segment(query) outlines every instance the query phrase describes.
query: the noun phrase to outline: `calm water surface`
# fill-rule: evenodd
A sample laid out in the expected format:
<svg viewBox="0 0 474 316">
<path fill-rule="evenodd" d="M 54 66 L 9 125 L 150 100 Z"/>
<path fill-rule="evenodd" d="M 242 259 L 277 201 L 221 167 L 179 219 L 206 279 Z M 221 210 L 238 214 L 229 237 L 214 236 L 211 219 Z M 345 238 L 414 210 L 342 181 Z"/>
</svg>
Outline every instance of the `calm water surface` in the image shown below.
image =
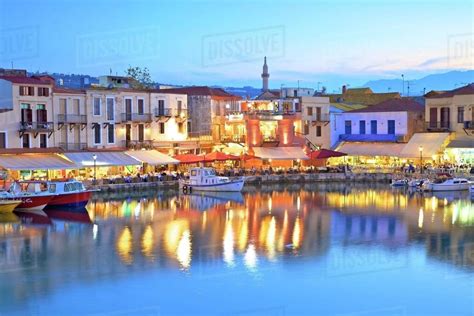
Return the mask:
<svg viewBox="0 0 474 316">
<path fill-rule="evenodd" d="M 474 314 L 474 204 L 467 193 L 425 195 L 391 188 L 387 186 L 296 185 L 253 188 L 242 194 L 208 195 L 179 195 L 174 192 L 148 193 L 138 192 L 131 195 L 96 195 L 84 211 L 73 213 L 67 210 L 48 212 L 48 216 L 23 214 L 0 216 L 0 315 L 130 315 L 200 314 L 205 315 L 468 315 Z"/>
</svg>

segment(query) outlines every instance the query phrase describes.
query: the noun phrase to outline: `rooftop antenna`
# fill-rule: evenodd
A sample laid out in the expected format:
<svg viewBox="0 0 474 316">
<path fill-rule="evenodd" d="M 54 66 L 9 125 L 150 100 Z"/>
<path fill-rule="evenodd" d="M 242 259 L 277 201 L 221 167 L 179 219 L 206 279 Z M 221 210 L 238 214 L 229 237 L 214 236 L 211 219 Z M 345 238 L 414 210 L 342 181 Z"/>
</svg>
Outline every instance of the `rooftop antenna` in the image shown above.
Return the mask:
<svg viewBox="0 0 474 316">
<path fill-rule="evenodd" d="M 407 81 L 407 97 L 411 96 L 410 95 L 410 87 L 416 85 L 414 84 L 413 84 L 409 81 Z"/>
<path fill-rule="evenodd" d="M 401 74 L 402 80 L 402 97 L 404 94 L 404 85 L 405 83 L 404 78 L 404 74 Z"/>
</svg>

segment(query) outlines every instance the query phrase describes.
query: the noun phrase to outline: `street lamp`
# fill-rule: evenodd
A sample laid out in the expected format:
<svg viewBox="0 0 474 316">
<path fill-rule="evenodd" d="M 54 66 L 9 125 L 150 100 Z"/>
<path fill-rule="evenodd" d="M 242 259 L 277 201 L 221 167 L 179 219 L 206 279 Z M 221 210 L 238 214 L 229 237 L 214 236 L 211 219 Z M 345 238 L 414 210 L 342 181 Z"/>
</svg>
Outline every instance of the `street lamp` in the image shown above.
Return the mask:
<svg viewBox="0 0 474 316">
<path fill-rule="evenodd" d="M 421 146 L 419 147 L 420 157 L 420 173 L 423 174 L 423 146 Z"/>
<path fill-rule="evenodd" d="M 94 155 L 92 156 L 94 164 L 93 163 L 94 169 L 94 179 L 93 184 L 96 185 L 96 164 L 97 156 L 96 154 L 92 154 Z"/>
</svg>

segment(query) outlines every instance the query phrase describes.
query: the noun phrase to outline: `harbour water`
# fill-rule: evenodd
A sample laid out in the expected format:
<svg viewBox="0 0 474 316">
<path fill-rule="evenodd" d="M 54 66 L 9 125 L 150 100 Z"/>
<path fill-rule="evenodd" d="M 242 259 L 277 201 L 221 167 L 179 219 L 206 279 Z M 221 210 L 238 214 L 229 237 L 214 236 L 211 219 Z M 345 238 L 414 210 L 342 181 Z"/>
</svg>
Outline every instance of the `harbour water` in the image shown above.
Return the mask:
<svg viewBox="0 0 474 316">
<path fill-rule="evenodd" d="M 472 315 L 474 311 L 474 205 L 468 193 L 421 194 L 383 185 L 347 185 L 337 184 L 279 185 L 247 188 L 245 193 L 184 195 L 171 191 L 156 193 L 137 192 L 132 195 L 96 194 L 85 210 L 74 212 L 63 210 L 41 215 L 0 215 L 0 315 L 167 315 L 171 314 L 232 315 Z"/>
</svg>

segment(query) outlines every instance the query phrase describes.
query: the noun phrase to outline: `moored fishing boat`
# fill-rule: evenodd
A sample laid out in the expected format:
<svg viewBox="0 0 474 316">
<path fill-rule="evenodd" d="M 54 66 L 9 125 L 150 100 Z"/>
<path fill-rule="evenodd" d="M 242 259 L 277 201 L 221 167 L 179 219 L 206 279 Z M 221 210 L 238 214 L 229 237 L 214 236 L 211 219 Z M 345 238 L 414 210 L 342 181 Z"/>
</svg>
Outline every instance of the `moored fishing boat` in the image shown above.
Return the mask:
<svg viewBox="0 0 474 316">
<path fill-rule="evenodd" d="M 90 198 L 93 191 L 85 188 L 82 182 L 74 180 L 70 180 L 66 181 L 47 181 L 48 191 L 56 195 L 52 199 L 48 204 L 46 208 L 84 208 L 87 204 Z"/>
<path fill-rule="evenodd" d="M 404 187 L 408 185 L 408 180 L 406 179 L 392 179 L 391 186 L 396 187 Z"/>
<path fill-rule="evenodd" d="M 190 176 L 188 180 L 181 179 L 179 182 L 179 187 L 183 192 L 202 191 L 227 192 L 240 192 L 244 185 L 244 178 L 231 179 L 227 177 L 218 176 L 213 168 L 196 167 L 190 170 Z"/>
<path fill-rule="evenodd" d="M 24 183 L 14 182 L 7 191 L 0 191 L 0 198 L 4 200 L 19 200 L 22 202 L 16 206 L 15 210 L 30 211 L 42 211 L 55 195 L 49 193 L 46 186 L 39 183 Z"/>
</svg>

